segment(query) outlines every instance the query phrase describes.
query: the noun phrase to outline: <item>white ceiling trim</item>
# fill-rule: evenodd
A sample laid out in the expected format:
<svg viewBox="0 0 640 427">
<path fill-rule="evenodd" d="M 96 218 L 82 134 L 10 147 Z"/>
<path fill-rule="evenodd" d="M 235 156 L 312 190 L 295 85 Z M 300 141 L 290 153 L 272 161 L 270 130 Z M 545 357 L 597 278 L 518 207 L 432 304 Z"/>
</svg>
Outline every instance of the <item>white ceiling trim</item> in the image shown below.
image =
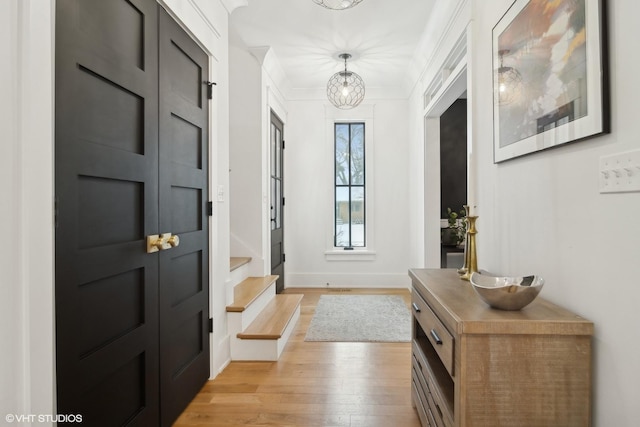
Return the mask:
<svg viewBox="0 0 640 427">
<path fill-rule="evenodd" d="M 244 7 L 248 6 L 248 0 L 220 0 L 223 5 L 230 15 L 236 8 L 242 7 Z"/>
<path fill-rule="evenodd" d="M 259 46 L 255 47 L 247 47 L 248 51 L 254 56 L 271 81 L 277 86 L 286 98 L 289 91 L 290 93 L 291 86 L 286 73 L 272 48 L 268 46 Z"/>
<path fill-rule="evenodd" d="M 458 34 L 452 34 L 455 29 L 455 24 L 460 21 L 464 22 L 465 32 L 466 34 L 466 25 L 470 18 L 470 12 L 471 4 L 469 0 L 457 0 L 457 2 L 438 2 L 412 59 L 411 64 L 408 71 L 410 83 L 409 94 L 418 88 L 419 83 L 425 84 L 426 75 L 440 57 L 444 55 L 448 55 L 448 52 L 442 52 L 448 47 L 445 46 L 453 35 L 458 39 Z"/>
</svg>

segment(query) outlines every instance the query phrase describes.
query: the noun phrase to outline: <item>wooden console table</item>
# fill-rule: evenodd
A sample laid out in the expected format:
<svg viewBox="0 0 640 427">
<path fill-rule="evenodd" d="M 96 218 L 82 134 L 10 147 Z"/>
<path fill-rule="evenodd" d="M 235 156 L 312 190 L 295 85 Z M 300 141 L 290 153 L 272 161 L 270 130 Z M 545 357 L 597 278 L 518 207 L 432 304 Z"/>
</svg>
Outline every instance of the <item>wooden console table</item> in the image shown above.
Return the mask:
<svg viewBox="0 0 640 427">
<path fill-rule="evenodd" d="M 492 309 L 479 299 L 468 282 L 461 281 L 455 270 L 435 269 L 413 269 L 408 271 L 412 281 L 413 324 L 412 401 L 418 412 L 423 426 L 445 427 L 498 426 L 512 427 L 521 426 L 552 427 L 590 426 L 592 369 L 591 340 L 594 324 L 540 297 L 521 311 L 504 311 Z"/>
</svg>

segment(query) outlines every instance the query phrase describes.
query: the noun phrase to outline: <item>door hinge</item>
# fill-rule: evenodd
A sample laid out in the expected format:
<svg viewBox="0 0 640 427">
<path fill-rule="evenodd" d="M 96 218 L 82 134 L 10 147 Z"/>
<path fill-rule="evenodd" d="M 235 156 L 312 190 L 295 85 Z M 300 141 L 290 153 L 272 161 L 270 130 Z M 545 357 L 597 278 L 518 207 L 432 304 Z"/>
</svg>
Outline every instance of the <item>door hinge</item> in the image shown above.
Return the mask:
<svg viewBox="0 0 640 427">
<path fill-rule="evenodd" d="M 283 138 L 282 143 L 282 148 L 284 151 L 285 147 L 285 141 Z"/>
<path fill-rule="evenodd" d="M 212 201 L 208 201 L 207 204 L 207 215 L 209 216 L 213 216 L 213 203 Z"/>
<path fill-rule="evenodd" d="M 282 256 L 282 261 L 283 263 L 286 262 L 286 254 L 283 253 Z"/>
<path fill-rule="evenodd" d="M 207 96 L 210 101 L 213 97 L 213 86 L 218 84 L 218 83 L 206 81 L 207 87 Z"/>
<path fill-rule="evenodd" d="M 209 333 L 213 333 L 213 320 L 214 319 L 210 318 L 208 320 L 208 325 Z"/>
<path fill-rule="evenodd" d="M 58 199 L 56 196 L 54 199 L 54 228 L 58 228 Z"/>
<path fill-rule="evenodd" d="M 282 200 L 282 206 L 286 205 L 285 204 L 285 197 L 283 197 Z"/>
</svg>

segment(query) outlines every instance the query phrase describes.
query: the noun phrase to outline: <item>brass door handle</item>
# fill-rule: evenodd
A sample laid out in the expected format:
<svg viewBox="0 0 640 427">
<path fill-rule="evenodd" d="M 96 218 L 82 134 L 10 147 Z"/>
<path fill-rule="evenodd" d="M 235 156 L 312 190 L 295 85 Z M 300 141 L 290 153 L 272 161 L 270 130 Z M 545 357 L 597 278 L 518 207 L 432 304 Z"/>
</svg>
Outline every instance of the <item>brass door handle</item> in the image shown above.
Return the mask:
<svg viewBox="0 0 640 427">
<path fill-rule="evenodd" d="M 179 236 L 177 235 L 171 235 L 171 233 L 168 233 L 170 237 L 167 239 L 167 243 L 172 247 L 176 247 L 179 246 L 180 240 Z"/>
<path fill-rule="evenodd" d="M 180 239 L 178 235 L 173 235 L 169 232 L 170 233 L 164 233 L 160 235 L 151 235 L 147 236 L 147 253 L 154 253 L 163 250 L 171 249 L 171 248 L 179 246 Z"/>
<path fill-rule="evenodd" d="M 151 235 L 147 236 L 147 253 L 153 253 L 170 248 L 171 247 L 167 242 L 168 237 L 164 234 L 160 235 Z"/>
</svg>

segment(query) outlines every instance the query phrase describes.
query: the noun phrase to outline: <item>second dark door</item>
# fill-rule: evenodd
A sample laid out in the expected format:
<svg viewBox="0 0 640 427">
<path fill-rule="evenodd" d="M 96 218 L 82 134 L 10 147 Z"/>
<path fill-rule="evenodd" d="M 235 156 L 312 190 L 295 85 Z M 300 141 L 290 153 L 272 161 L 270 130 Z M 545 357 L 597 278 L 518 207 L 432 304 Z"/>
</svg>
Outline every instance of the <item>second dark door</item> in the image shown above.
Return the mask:
<svg viewBox="0 0 640 427">
<path fill-rule="evenodd" d="M 271 274 L 279 276 L 276 285 L 276 292 L 279 293 L 283 291 L 285 286 L 284 279 L 284 263 L 285 259 L 284 248 L 284 222 L 283 220 L 285 199 L 283 193 L 283 161 L 284 153 L 283 122 L 271 111 L 270 140 L 270 157 L 271 161 L 270 168 L 271 203 L 270 212 L 271 233 L 270 237 L 271 241 Z"/>
<path fill-rule="evenodd" d="M 209 376 L 209 277 L 208 218 L 206 208 L 208 196 L 208 109 L 207 89 L 208 57 L 166 11 L 160 7 L 159 20 L 159 231 L 179 236 L 179 245 L 170 250 L 160 251 L 159 287 L 160 339 L 160 399 L 162 425 L 170 425 L 200 389 Z"/>
</svg>

